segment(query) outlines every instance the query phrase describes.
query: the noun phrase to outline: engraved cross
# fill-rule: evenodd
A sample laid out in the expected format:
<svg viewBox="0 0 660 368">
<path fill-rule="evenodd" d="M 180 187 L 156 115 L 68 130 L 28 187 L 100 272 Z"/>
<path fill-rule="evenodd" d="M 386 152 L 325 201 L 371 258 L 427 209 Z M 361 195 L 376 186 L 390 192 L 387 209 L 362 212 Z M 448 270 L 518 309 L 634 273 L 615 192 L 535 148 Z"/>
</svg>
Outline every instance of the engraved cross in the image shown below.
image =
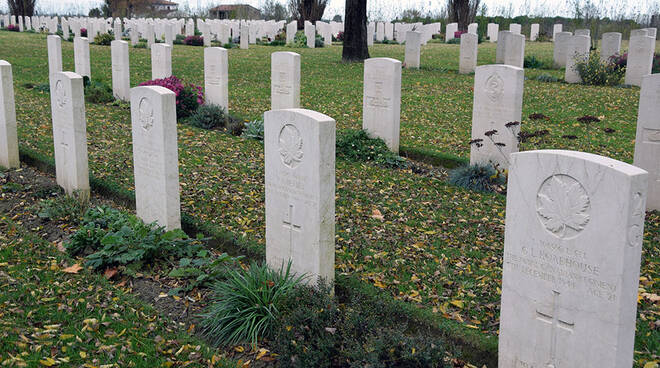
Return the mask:
<svg viewBox="0 0 660 368">
<path fill-rule="evenodd" d="M 290 241 L 289 254 L 291 255 L 293 248 L 293 240 L 294 232 L 301 232 L 302 226 L 296 223 L 297 221 L 294 220 L 294 204 L 289 204 L 288 212 L 285 214 L 285 218 L 283 220 L 283 227 L 289 230 Z"/>
<path fill-rule="evenodd" d="M 562 319 L 559 315 L 559 310 L 558 301 L 560 294 L 558 291 L 553 290 L 553 297 L 550 311 L 537 309 L 536 313 L 537 319 L 551 326 L 551 336 L 550 359 L 546 367 L 549 368 L 557 368 L 556 359 L 557 332 L 561 329 L 572 333 L 574 325 L 574 321 L 567 319 Z"/>
</svg>

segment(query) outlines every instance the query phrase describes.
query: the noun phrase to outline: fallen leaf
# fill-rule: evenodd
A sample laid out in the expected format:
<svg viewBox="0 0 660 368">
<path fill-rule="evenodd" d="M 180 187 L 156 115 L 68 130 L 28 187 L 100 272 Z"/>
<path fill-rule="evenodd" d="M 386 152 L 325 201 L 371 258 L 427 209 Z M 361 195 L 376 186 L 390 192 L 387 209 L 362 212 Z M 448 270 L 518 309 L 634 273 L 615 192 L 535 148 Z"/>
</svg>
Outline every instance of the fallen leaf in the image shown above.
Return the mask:
<svg viewBox="0 0 660 368">
<path fill-rule="evenodd" d="M 373 208 L 371 217 L 375 219 L 377 219 L 383 221 L 384 219 L 384 217 L 381 212 L 378 209 L 374 209 Z"/>
<path fill-rule="evenodd" d="M 107 268 L 104 273 L 104 277 L 109 280 L 111 279 L 118 274 L 118 271 L 116 267 L 112 267 L 114 268 Z"/>
<path fill-rule="evenodd" d="M 62 269 L 63 272 L 72 274 L 76 274 L 81 270 L 84 268 L 77 263 L 73 265 L 66 268 Z"/>
</svg>

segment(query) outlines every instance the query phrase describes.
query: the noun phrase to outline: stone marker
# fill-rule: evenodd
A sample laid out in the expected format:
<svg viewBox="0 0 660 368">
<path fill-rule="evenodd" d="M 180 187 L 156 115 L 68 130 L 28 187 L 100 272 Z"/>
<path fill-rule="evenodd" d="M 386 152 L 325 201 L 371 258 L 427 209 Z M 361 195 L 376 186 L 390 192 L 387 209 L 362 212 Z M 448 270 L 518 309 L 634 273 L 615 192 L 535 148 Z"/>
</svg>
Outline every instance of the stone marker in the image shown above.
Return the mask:
<svg viewBox="0 0 660 368">
<path fill-rule="evenodd" d="M 89 198 L 89 179 L 85 109 L 83 79 L 80 75 L 70 72 L 56 72 L 50 75 L 50 96 L 53 131 L 54 152 L 56 168 L 56 181 L 65 191 L 69 195 L 76 193 L 82 198 Z"/>
<path fill-rule="evenodd" d="M 375 24 L 373 23 L 369 23 L 367 26 L 367 46 L 373 46 L 374 42 L 375 28 Z"/>
<path fill-rule="evenodd" d="M 555 36 L 556 38 L 557 33 L 559 33 L 563 31 L 563 25 L 561 24 L 554 24 L 553 26 L 553 30 L 552 41 L 555 42 L 556 40 Z"/>
<path fill-rule="evenodd" d="M 495 23 L 489 23 L 488 26 L 487 31 L 487 35 L 491 43 L 497 42 L 498 40 L 499 25 Z"/>
<path fill-rule="evenodd" d="M 310 110 L 300 109 L 270 110 L 265 113 L 264 136 L 265 168 L 266 258 L 268 265 L 275 269 L 286 267 L 290 259 L 292 272 L 300 275 L 307 274 L 307 284 L 316 285 L 319 277 L 331 285 L 334 281 L 335 193 L 335 121 L 326 115 Z"/>
<path fill-rule="evenodd" d="M 660 74 L 656 74 L 644 75 L 641 87 L 634 155 L 634 165 L 643 169 L 649 172 L 649 176 L 648 199 L 646 208 L 649 210 L 660 210 L 660 121 L 658 118 L 660 115 Z"/>
<path fill-rule="evenodd" d="M 406 34 L 405 57 L 404 62 L 406 68 L 420 68 L 420 63 L 421 39 L 422 34 L 419 32 L 412 31 L 408 31 Z"/>
<path fill-rule="evenodd" d="M 384 23 L 382 22 L 377 22 L 376 25 L 376 41 L 382 42 L 383 41 L 385 37 L 384 28 Z"/>
<path fill-rule="evenodd" d="M 459 74 L 467 74 L 474 73 L 477 63 L 478 41 L 478 36 L 475 34 L 469 33 L 465 33 L 461 35 L 459 66 Z"/>
<path fill-rule="evenodd" d="M 148 23 L 146 27 L 146 34 L 147 46 L 150 50 L 152 46 L 154 43 L 155 45 L 155 38 L 154 25 L 152 24 Z"/>
<path fill-rule="evenodd" d="M 88 38 L 84 37 L 75 37 L 74 40 L 74 62 L 75 72 L 82 77 L 88 76 L 91 80 L 90 54 Z"/>
<path fill-rule="evenodd" d="M 591 37 L 590 29 L 576 29 L 574 33 L 574 35 L 587 36 Z"/>
<path fill-rule="evenodd" d="M 506 39 L 507 35 L 511 34 L 511 31 L 503 30 L 504 31 L 499 31 L 497 37 L 498 43 L 496 47 L 496 63 L 499 64 L 503 64 L 505 61 L 506 43 Z"/>
<path fill-rule="evenodd" d="M 16 168 L 20 167 L 18 147 L 17 128 L 15 109 L 12 68 L 10 63 L 0 59 L 0 167 L 9 168 Z"/>
<path fill-rule="evenodd" d="M 294 42 L 295 38 L 295 35 L 297 31 L 297 21 L 292 21 L 287 25 L 286 32 L 286 43 L 288 44 Z"/>
<path fill-rule="evenodd" d="M 206 103 L 219 106 L 228 112 L 228 54 L 226 49 L 219 47 L 210 47 L 204 49 L 204 67 L 205 87 Z"/>
<path fill-rule="evenodd" d="M 245 24 L 241 24 L 240 29 L 240 49 L 248 49 L 249 45 L 249 27 Z M 210 41 L 210 36 L 209 38 L 209 43 Z"/>
<path fill-rule="evenodd" d="M 532 41 L 532 42 L 537 40 L 539 33 L 540 25 L 537 23 L 533 23 L 535 24 L 531 24 L 530 35 L 530 41 Z"/>
<path fill-rule="evenodd" d="M 521 29 L 522 31 L 521 24 L 513 23 L 511 23 L 509 27 L 509 29 L 512 33 L 517 34 L 521 34 Z"/>
<path fill-rule="evenodd" d="M 646 75 L 652 73 L 652 66 L 655 49 L 655 38 L 650 36 L 634 36 L 630 38 L 625 79 L 625 84 L 639 86 L 641 86 L 642 78 Z"/>
<path fill-rule="evenodd" d="M 62 71 L 62 62 L 61 39 L 58 35 L 48 35 L 47 38 L 48 63 L 49 67 L 49 74 Z"/>
<path fill-rule="evenodd" d="M 309 22 L 305 22 L 305 25 L 304 32 L 307 39 L 307 43 L 306 43 L 308 48 L 315 48 L 315 37 L 316 33 L 315 26 Z"/>
<path fill-rule="evenodd" d="M 115 40 L 121 40 L 122 34 L 122 24 L 120 19 L 118 18 L 116 18 L 114 22 L 113 31 Z"/>
<path fill-rule="evenodd" d="M 565 71 L 565 82 L 570 83 L 581 83 L 582 80 L 576 68 L 577 63 L 581 61 L 584 62 L 588 60 L 590 52 L 591 40 L 589 36 L 583 35 L 576 35 L 571 38 L 567 59 Z"/>
<path fill-rule="evenodd" d="M 522 68 L 524 65 L 524 59 L 525 37 L 524 35 L 514 33 L 510 31 L 500 31 L 498 37 L 498 44 L 496 50 L 496 63 L 500 63 L 514 66 Z"/>
<path fill-rule="evenodd" d="M 372 137 L 383 139 L 389 149 L 395 153 L 399 153 L 400 119 L 401 93 L 401 61 L 389 58 L 371 58 L 364 61 L 363 118 L 363 129 Z"/>
<path fill-rule="evenodd" d="M 172 71 L 171 54 L 172 46 L 167 44 L 159 43 L 157 44 L 153 44 L 151 50 L 152 79 L 161 79 L 169 77 L 172 75 Z"/>
<path fill-rule="evenodd" d="M 472 23 L 468 25 L 468 33 L 470 33 L 476 35 L 478 34 L 478 24 L 476 23 Z"/>
<path fill-rule="evenodd" d="M 509 165 L 509 157 L 511 153 L 518 151 L 518 139 L 522 110 L 524 72 L 522 68 L 506 65 L 484 65 L 476 68 L 475 76 L 472 121 L 470 164 L 492 164 L 500 169 L 507 169 Z"/>
<path fill-rule="evenodd" d="M 600 57 L 601 61 L 606 62 L 613 56 L 620 54 L 620 50 L 621 44 L 622 34 L 618 32 L 611 32 L 607 33 L 604 33 L 602 37 L 602 42 L 601 46 Z"/>
<path fill-rule="evenodd" d="M 657 38 L 657 28 L 653 27 L 649 27 L 651 28 L 645 28 L 643 29 L 647 31 L 647 35 L 652 37 Z"/>
<path fill-rule="evenodd" d="M 445 43 L 455 38 L 455 34 L 458 30 L 458 23 L 450 23 L 446 25 Z"/>
<path fill-rule="evenodd" d="M 648 175 L 644 170 L 609 158 L 581 152 L 554 150 L 514 153 L 508 179 L 499 343 L 499 367 L 556 367 L 609 368 L 632 367 L 639 277 Z"/>
<path fill-rule="evenodd" d="M 129 58 L 129 46 L 126 41 L 116 40 L 111 42 L 112 79 L 113 94 L 115 98 L 124 101 L 130 101 L 130 81 Z"/>
<path fill-rule="evenodd" d="M 271 54 L 271 109 L 274 110 L 296 108 L 300 108 L 300 55 L 293 52 L 275 52 Z"/>
<path fill-rule="evenodd" d="M 572 32 L 560 32 L 555 35 L 554 40 L 553 59 L 554 67 L 558 68 L 565 67 L 566 65 L 568 51 L 572 37 Z"/>
<path fill-rule="evenodd" d="M 178 158 L 177 143 L 177 126 L 175 93 L 170 90 L 160 86 L 142 86 L 131 89 L 131 110 L 132 136 L 136 208 L 137 216 L 146 223 L 156 222 L 168 230 L 180 228 L 180 208 Z"/>
</svg>

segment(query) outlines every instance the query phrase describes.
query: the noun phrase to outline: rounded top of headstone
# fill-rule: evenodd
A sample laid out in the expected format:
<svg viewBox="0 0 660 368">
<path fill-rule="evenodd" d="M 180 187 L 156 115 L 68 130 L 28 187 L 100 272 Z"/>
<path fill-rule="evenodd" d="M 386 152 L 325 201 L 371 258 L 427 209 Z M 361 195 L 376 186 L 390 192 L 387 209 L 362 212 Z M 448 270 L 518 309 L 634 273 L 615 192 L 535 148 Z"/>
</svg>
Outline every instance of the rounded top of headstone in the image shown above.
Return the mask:
<svg viewBox="0 0 660 368">
<path fill-rule="evenodd" d="M 403 64 L 399 60 L 391 58 L 383 57 L 379 58 L 371 58 L 367 59 L 364 61 L 365 67 L 369 64 L 369 65 L 374 64 L 383 64 L 397 66 Z"/>
<path fill-rule="evenodd" d="M 140 96 L 149 95 L 161 95 L 159 96 L 168 95 L 175 95 L 175 93 L 169 89 L 161 86 L 139 86 L 131 89 L 131 96 L 136 95 L 142 95 Z"/>
<path fill-rule="evenodd" d="M 111 46 L 114 45 L 121 45 L 125 44 L 128 45 L 128 42 L 127 41 L 119 40 L 115 40 L 111 41 Z"/>
<path fill-rule="evenodd" d="M 4 60 L 0 60 L 0 66 L 11 66 L 11 64 Z"/>
<path fill-rule="evenodd" d="M 292 57 L 296 58 L 297 56 L 299 59 L 300 55 L 300 54 L 294 52 L 288 51 L 279 51 L 271 53 L 271 58 L 282 57 Z"/>
<path fill-rule="evenodd" d="M 512 153 L 511 156 L 512 164 L 519 160 L 534 160 L 546 157 L 560 157 L 579 159 L 616 171 L 629 176 L 649 174 L 645 170 L 627 163 L 607 157 L 589 153 L 576 151 L 564 150 L 535 150 L 531 151 Z"/>
<path fill-rule="evenodd" d="M 67 71 L 64 71 L 60 72 L 55 72 L 51 74 L 52 78 L 59 80 L 60 79 L 67 79 L 74 80 L 79 79 L 82 81 L 83 77 L 80 75 L 76 73 Z"/>
<path fill-rule="evenodd" d="M 60 36 L 58 35 L 51 35 L 53 34 L 49 35 L 48 34 L 47 39 L 60 39 Z"/>
</svg>

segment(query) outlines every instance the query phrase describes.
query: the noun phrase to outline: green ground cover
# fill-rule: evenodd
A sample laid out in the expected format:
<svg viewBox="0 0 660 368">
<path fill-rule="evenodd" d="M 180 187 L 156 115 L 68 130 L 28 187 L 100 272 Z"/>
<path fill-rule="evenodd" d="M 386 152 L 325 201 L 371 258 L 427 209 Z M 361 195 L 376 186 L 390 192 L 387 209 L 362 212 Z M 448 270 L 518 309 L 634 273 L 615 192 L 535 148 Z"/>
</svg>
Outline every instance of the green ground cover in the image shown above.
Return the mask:
<svg viewBox="0 0 660 368">
<path fill-rule="evenodd" d="M 487 334 L 497 333 L 505 202 L 504 196 L 477 193 L 450 186 L 438 177 L 337 160 L 337 273 L 354 274 L 400 299 L 424 307 Z M 264 245 L 263 147 L 259 142 L 181 125 L 178 130 L 182 211 L 222 229 L 227 229 L 240 238 Z M 593 152 L 631 162 L 639 90 L 607 87 L 573 86 L 527 80 L 523 115 L 543 112 L 551 121 L 533 122 L 525 120 L 523 130 L 549 129 L 550 133 L 544 140 L 525 144 L 523 148 L 562 148 Z M 472 76 L 457 76 L 458 45 L 431 44 L 422 51 L 422 70 L 403 72 L 402 145 L 467 157 L 471 114 Z M 23 83 L 46 83 L 47 63 L 45 36 L 0 32 L 0 56 L 13 64 L 20 140 L 23 146 L 52 157 L 52 135 L 48 94 L 22 87 Z M 362 84 L 362 64 L 341 64 L 339 47 L 313 50 L 295 49 L 302 54 L 302 106 L 328 114 L 337 120 L 339 129 L 360 127 Z M 133 183 L 129 110 L 120 107 L 86 104 L 91 173 L 128 190 Z M 230 109 L 233 114 L 254 118 L 269 108 L 269 53 L 286 48 L 253 47 L 249 50 L 230 50 Z M 640 298 L 636 348 L 640 362 L 658 356 L 660 336 L 658 325 L 660 307 L 649 298 Z M 642 269 L 643 287 L 650 293 L 660 288 L 660 218 L 656 212 L 647 216 Z M 175 46 L 173 54 L 174 73 L 200 85 L 203 77 L 202 48 Z M 91 45 L 93 79 L 110 80 L 110 48 Z M 150 62 L 146 49 L 131 49 L 131 84 L 150 79 Z M 372 56 L 403 57 L 402 45 L 376 45 L 371 51 Z M 528 52 L 550 62 L 552 44 L 527 44 Z M 481 44 L 479 64 L 494 61 L 494 45 Z M 586 114 L 604 117 L 602 122 L 588 127 L 574 119 Z M 73 69 L 71 43 L 63 42 L 64 69 Z M 526 70 L 528 78 L 543 74 L 562 75 L 561 71 Z M 613 133 L 604 133 L 604 126 L 617 130 Z M 575 135 L 578 139 L 563 139 L 561 135 Z"/>
</svg>

